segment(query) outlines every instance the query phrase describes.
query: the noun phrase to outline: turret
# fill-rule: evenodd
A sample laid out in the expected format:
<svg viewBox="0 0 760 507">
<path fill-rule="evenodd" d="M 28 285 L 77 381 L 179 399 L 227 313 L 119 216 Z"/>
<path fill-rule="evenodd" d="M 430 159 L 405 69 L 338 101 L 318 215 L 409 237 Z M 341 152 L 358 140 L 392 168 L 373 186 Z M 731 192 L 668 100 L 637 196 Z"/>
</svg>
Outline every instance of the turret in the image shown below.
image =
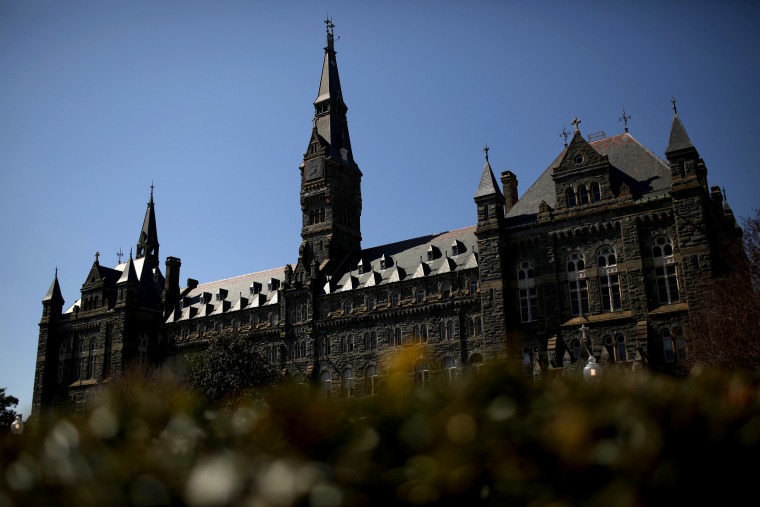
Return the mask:
<svg viewBox="0 0 760 507">
<path fill-rule="evenodd" d="M 135 259 L 139 259 L 145 257 L 150 268 L 157 268 L 159 264 L 158 262 L 159 256 L 159 246 L 153 196 L 153 185 L 151 185 L 150 199 L 148 203 L 143 225 L 139 237 L 136 248 L 136 254 Z"/>
</svg>

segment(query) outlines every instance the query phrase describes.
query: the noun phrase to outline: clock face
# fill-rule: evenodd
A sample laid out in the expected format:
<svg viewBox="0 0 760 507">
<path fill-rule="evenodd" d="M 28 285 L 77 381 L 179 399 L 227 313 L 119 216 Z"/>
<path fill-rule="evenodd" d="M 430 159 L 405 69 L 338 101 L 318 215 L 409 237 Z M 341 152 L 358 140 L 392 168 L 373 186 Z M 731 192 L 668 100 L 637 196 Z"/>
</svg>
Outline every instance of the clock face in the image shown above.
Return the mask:
<svg viewBox="0 0 760 507">
<path fill-rule="evenodd" d="M 323 172 L 323 160 L 320 158 L 314 159 L 308 162 L 306 168 L 306 179 L 313 179 L 322 176 Z"/>
</svg>

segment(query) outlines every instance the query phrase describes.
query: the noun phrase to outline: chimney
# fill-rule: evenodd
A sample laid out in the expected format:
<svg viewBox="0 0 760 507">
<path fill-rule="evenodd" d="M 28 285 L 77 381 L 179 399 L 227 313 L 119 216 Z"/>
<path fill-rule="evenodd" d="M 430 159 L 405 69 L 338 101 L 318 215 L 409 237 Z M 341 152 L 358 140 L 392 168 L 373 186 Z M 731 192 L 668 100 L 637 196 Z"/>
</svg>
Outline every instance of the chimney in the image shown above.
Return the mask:
<svg viewBox="0 0 760 507">
<path fill-rule="evenodd" d="M 166 258 L 165 264 L 166 268 L 165 285 L 163 292 L 164 308 L 172 308 L 178 300 L 180 287 L 179 285 L 181 260 L 178 258 L 170 256 Z"/>
<path fill-rule="evenodd" d="M 510 171 L 503 171 L 501 174 L 501 179 L 505 201 L 506 201 L 505 206 L 507 212 L 511 209 L 518 200 L 518 181 L 516 175 Z"/>
</svg>

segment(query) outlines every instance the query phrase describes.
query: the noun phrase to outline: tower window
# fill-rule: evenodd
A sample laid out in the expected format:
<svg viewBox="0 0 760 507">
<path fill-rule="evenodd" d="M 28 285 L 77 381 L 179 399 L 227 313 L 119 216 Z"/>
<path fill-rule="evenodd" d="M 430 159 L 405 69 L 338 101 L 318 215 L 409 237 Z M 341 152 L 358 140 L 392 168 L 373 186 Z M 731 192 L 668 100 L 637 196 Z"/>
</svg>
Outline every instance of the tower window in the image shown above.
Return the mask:
<svg viewBox="0 0 760 507">
<path fill-rule="evenodd" d="M 663 236 L 659 236 L 653 241 L 652 250 L 659 302 L 663 304 L 674 303 L 680 301 L 679 282 L 678 284 L 677 269 L 673 255 L 673 246 L 670 238 Z"/>
<path fill-rule="evenodd" d="M 570 302 L 571 315 L 575 316 L 589 314 L 588 290 L 587 281 L 585 275 L 585 264 L 583 254 L 578 251 L 574 251 L 568 256 L 567 265 L 568 287 Z"/>
<path fill-rule="evenodd" d="M 610 246 L 603 246 L 597 253 L 597 258 L 599 277 L 600 294 L 603 311 L 608 312 L 619 310 L 622 308 L 621 303 L 621 299 L 620 276 L 617 271 L 616 257 L 615 250 Z"/>
</svg>

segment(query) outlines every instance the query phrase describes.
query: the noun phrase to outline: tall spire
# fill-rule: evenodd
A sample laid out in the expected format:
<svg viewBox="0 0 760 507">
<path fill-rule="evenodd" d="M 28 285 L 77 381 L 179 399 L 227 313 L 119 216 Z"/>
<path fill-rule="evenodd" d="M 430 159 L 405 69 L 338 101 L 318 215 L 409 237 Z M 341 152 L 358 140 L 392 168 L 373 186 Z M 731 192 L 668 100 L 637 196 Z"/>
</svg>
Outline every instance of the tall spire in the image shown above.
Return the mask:
<svg viewBox="0 0 760 507">
<path fill-rule="evenodd" d="M 332 20 L 328 18 L 325 22 L 326 28 L 326 44 L 318 95 L 314 103 L 315 110 L 314 123 L 314 130 L 318 136 L 317 140 L 312 135 L 312 144 L 318 141 L 320 145 L 326 149 L 325 156 L 345 166 L 358 169 L 354 163 L 346 117 L 347 107 L 343 99 L 334 45 L 336 39 Z"/>
<path fill-rule="evenodd" d="M 666 154 L 680 150 L 687 149 L 693 149 L 695 148 L 689 138 L 677 112 L 676 103 L 674 97 L 671 101 L 673 105 L 673 121 L 672 123 L 668 146 L 666 150 Z"/>
<path fill-rule="evenodd" d="M 137 244 L 137 252 L 136 259 L 146 257 L 150 262 L 153 267 L 158 267 L 158 262 L 159 244 L 158 240 L 157 229 L 154 206 L 153 193 L 154 185 L 151 184 L 150 200 L 149 200 L 143 224 Z"/>
</svg>

